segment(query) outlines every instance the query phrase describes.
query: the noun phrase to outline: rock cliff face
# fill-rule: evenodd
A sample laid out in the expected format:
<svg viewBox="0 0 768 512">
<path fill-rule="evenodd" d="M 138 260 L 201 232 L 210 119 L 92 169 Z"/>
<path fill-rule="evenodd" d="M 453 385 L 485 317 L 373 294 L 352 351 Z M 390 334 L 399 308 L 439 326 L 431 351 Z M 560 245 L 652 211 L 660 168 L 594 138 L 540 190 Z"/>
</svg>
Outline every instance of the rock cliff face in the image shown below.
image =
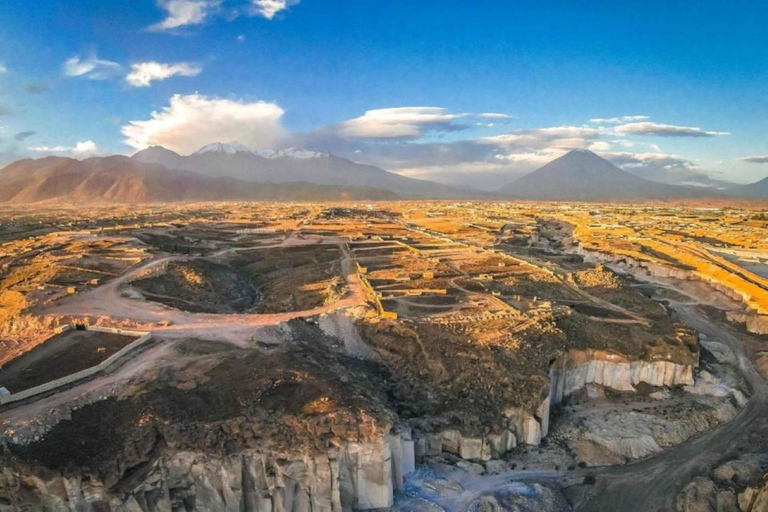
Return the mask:
<svg viewBox="0 0 768 512">
<path fill-rule="evenodd" d="M 451 429 L 436 433 L 428 434 L 414 434 L 416 462 L 421 462 L 425 457 L 436 456 L 444 452 L 457 455 L 466 460 L 480 460 L 485 461 L 501 458 L 508 452 L 520 444 L 538 445 L 547 434 L 550 409 L 550 401 L 548 396 L 538 408 L 535 414 L 516 408 L 506 411 L 507 426 L 501 432 L 493 433 L 480 437 L 464 435 L 459 431 Z"/>
<path fill-rule="evenodd" d="M 590 384 L 597 384 L 620 391 L 634 391 L 636 385 L 642 382 L 655 386 L 693 385 L 693 366 L 678 364 L 668 361 L 631 361 L 619 355 L 595 350 L 571 350 L 556 359 L 550 371 L 551 386 L 549 399 L 554 406 L 561 403 L 564 397 Z"/>
<path fill-rule="evenodd" d="M 768 315 L 759 315 L 733 311 L 731 312 L 727 312 L 726 316 L 731 321 L 745 324 L 747 331 L 753 333 L 761 335 L 768 334 Z"/>
<path fill-rule="evenodd" d="M 393 492 L 402 488 L 404 475 L 414 471 L 414 444 L 408 431 L 391 434 L 377 443 L 348 443 L 323 455 L 312 456 L 275 453 L 265 454 L 251 449 L 226 457 L 222 457 L 196 452 L 175 452 L 162 456 L 113 488 L 108 490 L 103 483 L 82 474 L 71 476 L 58 473 L 6 469 L 0 472 L 0 511 L 18 510 L 19 505 L 31 506 L 33 510 L 139 512 L 170 512 L 174 510 L 205 510 L 265 512 L 339 512 L 353 510 L 389 509 L 393 504 Z"/>
</svg>

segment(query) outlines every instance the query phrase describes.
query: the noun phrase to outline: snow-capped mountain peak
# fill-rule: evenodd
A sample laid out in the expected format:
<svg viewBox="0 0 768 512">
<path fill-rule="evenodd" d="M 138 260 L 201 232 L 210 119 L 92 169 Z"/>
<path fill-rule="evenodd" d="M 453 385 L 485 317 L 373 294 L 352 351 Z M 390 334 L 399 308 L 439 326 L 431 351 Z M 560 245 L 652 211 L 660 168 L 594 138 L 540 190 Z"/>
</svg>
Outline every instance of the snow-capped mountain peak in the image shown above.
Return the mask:
<svg viewBox="0 0 768 512">
<path fill-rule="evenodd" d="M 245 153 L 254 155 L 269 159 L 277 159 L 288 158 L 298 160 L 307 160 L 329 156 L 328 153 L 292 148 L 288 148 L 276 150 L 252 150 L 244 145 L 237 142 L 223 143 L 217 142 L 205 146 L 194 154 L 217 153 L 232 155 L 240 153 Z"/>
<path fill-rule="evenodd" d="M 215 143 L 209 144 L 198 150 L 195 154 L 214 153 L 223 153 L 231 155 L 238 153 L 247 153 L 251 154 L 254 153 L 251 149 L 237 142 L 233 142 L 225 143 L 217 142 Z"/>
</svg>

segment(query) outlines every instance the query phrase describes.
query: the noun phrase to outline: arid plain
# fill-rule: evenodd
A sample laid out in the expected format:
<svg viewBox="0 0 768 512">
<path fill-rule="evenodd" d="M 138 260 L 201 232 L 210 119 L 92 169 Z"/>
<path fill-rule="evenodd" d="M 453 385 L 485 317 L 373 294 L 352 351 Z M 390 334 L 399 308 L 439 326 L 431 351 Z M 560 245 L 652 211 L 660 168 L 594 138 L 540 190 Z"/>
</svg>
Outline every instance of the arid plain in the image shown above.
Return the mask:
<svg viewBox="0 0 768 512">
<path fill-rule="evenodd" d="M 205 203 L 184 205 L 5 208 L 0 219 L 1 459 L 0 510 L 247 510 L 251 511 L 432 510 L 765 510 L 768 505 L 768 315 L 768 216 L 757 207 L 719 208 L 670 204 L 646 205 L 418 201 L 375 203 Z"/>
</svg>

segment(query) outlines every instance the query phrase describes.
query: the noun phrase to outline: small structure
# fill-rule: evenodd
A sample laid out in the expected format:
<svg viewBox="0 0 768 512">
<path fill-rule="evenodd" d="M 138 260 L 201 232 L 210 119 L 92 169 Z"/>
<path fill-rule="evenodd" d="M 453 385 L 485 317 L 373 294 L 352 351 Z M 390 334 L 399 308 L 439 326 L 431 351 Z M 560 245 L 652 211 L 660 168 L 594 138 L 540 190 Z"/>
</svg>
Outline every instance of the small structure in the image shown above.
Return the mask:
<svg viewBox="0 0 768 512">
<path fill-rule="evenodd" d="M 77 288 L 74 286 L 69 286 L 66 288 L 66 292 L 69 294 L 73 294 L 77 293 Z"/>
<path fill-rule="evenodd" d="M 93 286 L 98 286 L 100 282 L 100 279 L 96 278 L 92 278 L 94 279 L 90 279 L 89 284 Z"/>
<path fill-rule="evenodd" d="M 8 389 L 4 387 L 0 387 L 0 397 L 5 396 L 10 396 L 11 393 L 8 390 Z"/>
</svg>

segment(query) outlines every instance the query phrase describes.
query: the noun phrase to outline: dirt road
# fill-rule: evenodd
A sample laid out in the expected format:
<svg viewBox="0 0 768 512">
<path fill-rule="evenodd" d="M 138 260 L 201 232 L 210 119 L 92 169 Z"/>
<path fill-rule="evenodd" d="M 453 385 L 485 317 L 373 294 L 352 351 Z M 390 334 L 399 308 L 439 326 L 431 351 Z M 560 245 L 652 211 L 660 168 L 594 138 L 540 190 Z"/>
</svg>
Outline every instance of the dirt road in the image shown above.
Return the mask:
<svg viewBox="0 0 768 512">
<path fill-rule="evenodd" d="M 362 304 L 365 300 L 365 293 L 353 262 L 353 256 L 346 247 L 344 239 L 325 237 L 320 240 L 308 239 L 301 241 L 306 244 L 325 243 L 338 245 L 344 254 L 340 265 L 349 290 L 345 297 L 331 304 L 307 310 L 270 314 L 217 314 L 185 312 L 155 302 L 132 297 L 123 291 L 125 285 L 140 275 L 170 261 L 181 261 L 187 257 L 172 256 L 155 259 L 139 266 L 119 277 L 101 286 L 61 301 L 40 311 L 40 315 L 87 317 L 108 317 L 116 321 L 126 320 L 149 327 L 152 332 L 166 333 L 170 336 L 179 335 L 204 335 L 215 334 L 217 338 L 231 334 L 236 337 L 254 328 L 321 314 L 341 308 Z M 279 244 L 266 246 L 262 248 L 291 246 L 297 245 L 297 239 L 289 238 Z"/>
</svg>

